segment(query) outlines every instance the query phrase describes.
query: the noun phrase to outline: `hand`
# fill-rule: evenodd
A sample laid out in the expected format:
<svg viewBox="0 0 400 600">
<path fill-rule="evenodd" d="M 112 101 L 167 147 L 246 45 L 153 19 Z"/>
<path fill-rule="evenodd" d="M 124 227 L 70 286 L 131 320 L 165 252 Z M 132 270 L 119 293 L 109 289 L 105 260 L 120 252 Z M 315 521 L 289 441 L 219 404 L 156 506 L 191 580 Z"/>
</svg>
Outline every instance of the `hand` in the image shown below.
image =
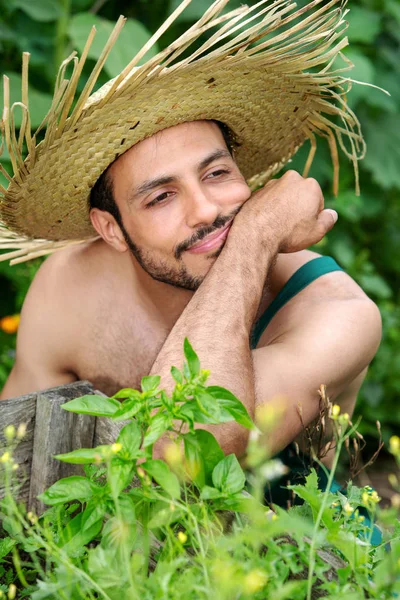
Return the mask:
<svg viewBox="0 0 400 600">
<path fill-rule="evenodd" d="M 263 188 L 254 193 L 248 201 L 244 204 L 234 221 L 230 235 L 235 235 L 235 231 L 255 233 L 263 245 L 278 251 L 278 253 L 288 253 L 295 252 L 305 249 L 321 240 L 337 221 L 337 212 L 330 209 L 324 209 L 324 201 L 321 189 L 317 181 L 312 178 L 304 178 L 293 170 L 285 173 L 281 178 L 269 181 Z"/>
</svg>

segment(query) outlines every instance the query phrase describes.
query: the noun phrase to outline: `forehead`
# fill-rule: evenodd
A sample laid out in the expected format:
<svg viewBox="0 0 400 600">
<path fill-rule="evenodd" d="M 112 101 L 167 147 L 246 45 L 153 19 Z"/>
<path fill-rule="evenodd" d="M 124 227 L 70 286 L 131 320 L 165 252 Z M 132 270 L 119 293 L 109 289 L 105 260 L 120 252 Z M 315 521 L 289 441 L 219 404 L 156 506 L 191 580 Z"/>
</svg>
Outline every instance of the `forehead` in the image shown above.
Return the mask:
<svg viewBox="0 0 400 600">
<path fill-rule="evenodd" d="M 114 185 L 121 177 L 125 179 L 128 173 L 135 179 L 156 175 L 162 172 L 172 171 L 190 162 L 200 159 L 212 149 L 227 148 L 222 134 L 217 124 L 210 121 L 194 121 L 180 124 L 161 131 L 135 145 L 115 161 L 110 168 L 110 172 Z"/>
</svg>

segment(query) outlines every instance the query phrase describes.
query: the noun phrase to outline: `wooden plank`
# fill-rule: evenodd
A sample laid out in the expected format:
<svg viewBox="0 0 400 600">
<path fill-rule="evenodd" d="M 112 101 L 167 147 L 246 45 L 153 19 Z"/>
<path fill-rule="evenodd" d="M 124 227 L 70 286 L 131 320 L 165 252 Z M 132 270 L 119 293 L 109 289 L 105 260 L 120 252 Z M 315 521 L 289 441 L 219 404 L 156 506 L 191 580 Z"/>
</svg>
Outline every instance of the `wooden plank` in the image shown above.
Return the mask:
<svg viewBox="0 0 400 600">
<path fill-rule="evenodd" d="M 89 382 L 77 382 L 42 392 L 37 396 L 35 428 L 34 432 L 33 453 L 29 502 L 30 508 L 39 514 L 46 507 L 37 499 L 37 495 L 41 493 L 57 480 L 75 474 L 82 474 L 81 467 L 60 462 L 53 458 L 53 455 L 70 452 L 74 449 L 93 446 L 95 418 L 87 415 L 77 415 L 64 410 L 59 407 L 67 401 L 84 395 L 93 393 L 93 388 Z"/>
<path fill-rule="evenodd" d="M 130 421 L 114 422 L 110 418 L 104 417 L 97 417 L 96 422 L 93 447 L 100 445 L 114 443 L 120 432 L 123 426 Z"/>
<path fill-rule="evenodd" d="M 29 493 L 33 447 L 36 407 L 36 394 L 30 394 L 19 397 L 0 401 L 0 445 L 3 449 L 5 444 L 4 430 L 8 425 L 13 425 L 17 428 L 22 423 L 26 423 L 26 434 L 15 450 L 13 454 L 14 459 L 19 466 L 18 470 L 15 474 L 15 485 L 13 488 L 15 492 L 18 490 L 18 497 L 27 503 Z M 0 499 L 5 496 L 4 481 L 0 477 Z"/>
</svg>

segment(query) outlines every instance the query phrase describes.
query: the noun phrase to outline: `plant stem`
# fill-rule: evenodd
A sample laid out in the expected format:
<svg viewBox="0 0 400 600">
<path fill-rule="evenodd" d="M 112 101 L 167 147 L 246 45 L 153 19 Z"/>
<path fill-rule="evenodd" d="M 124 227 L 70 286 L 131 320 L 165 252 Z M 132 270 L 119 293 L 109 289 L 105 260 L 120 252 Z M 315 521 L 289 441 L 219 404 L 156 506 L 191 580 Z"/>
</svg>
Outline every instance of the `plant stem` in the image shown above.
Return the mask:
<svg viewBox="0 0 400 600">
<path fill-rule="evenodd" d="M 320 509 L 315 522 L 313 534 L 310 547 L 309 568 L 307 590 L 307 600 L 311 600 L 312 590 L 312 581 L 315 564 L 315 546 L 316 538 L 323 513 L 326 507 L 330 489 L 332 484 L 343 444 L 343 439 L 341 436 L 337 443 L 337 447 L 333 463 Z"/>
<path fill-rule="evenodd" d="M 55 47 L 54 56 L 54 63 L 55 73 L 57 74 L 60 65 L 64 58 L 67 34 L 68 24 L 70 15 L 71 5 L 71 0 L 60 0 L 60 6 L 62 11 L 58 20 L 56 24 Z"/>
</svg>

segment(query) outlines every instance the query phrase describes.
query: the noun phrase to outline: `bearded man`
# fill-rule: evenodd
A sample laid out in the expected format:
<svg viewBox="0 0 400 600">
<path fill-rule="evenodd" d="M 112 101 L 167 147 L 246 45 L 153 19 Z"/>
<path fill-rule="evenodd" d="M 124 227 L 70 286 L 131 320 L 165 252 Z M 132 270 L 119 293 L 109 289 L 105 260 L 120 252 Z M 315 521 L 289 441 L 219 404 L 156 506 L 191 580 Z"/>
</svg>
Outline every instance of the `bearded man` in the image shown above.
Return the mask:
<svg viewBox="0 0 400 600">
<path fill-rule="evenodd" d="M 343 23 L 341 11 L 324 6 L 278 36 L 274 46 L 266 35 L 318 5 L 318 1 L 286 18 L 288 2 L 261 10 L 259 23 L 224 46 L 204 56 L 201 49 L 169 69 L 165 64 L 208 26 L 225 23 L 221 38 L 234 31 L 238 20 L 255 10 L 244 7 L 217 19 L 227 0 L 217 0 L 194 28 L 163 53 L 135 70 L 137 56 L 122 74 L 88 99 L 93 81 L 85 88 L 73 111 L 69 113 L 77 81 L 75 70 L 48 122 L 45 140 L 34 149 L 31 134 L 24 131 L 30 157 L 23 164 L 16 154 L 14 176 L 0 206 L 4 240 L 21 249 L 10 256 L 33 256 L 66 246 L 46 260 L 32 283 L 22 311 L 15 365 L 3 391 L 2 399 L 82 379 L 109 395 L 124 387 L 138 387 L 143 375 L 158 374 L 168 387 L 170 365 L 181 365 L 183 338 L 188 337 L 204 368 L 211 370 L 210 382 L 231 389 L 254 418 L 258 408 L 278 398 L 286 398 L 285 418 L 270 438 L 271 452 L 278 452 L 299 436 L 302 426 L 296 407 L 301 403 L 303 423 L 307 425 L 319 414 L 318 388 L 325 383 L 330 398 L 351 415 L 366 370 L 379 345 L 381 326 L 378 308 L 332 259 L 307 250 L 333 227 L 338 214 L 325 208 L 318 181 L 290 170 L 279 179 L 270 179 L 307 138 L 311 140 L 312 149 L 306 172 L 315 150 L 315 132 L 329 136 L 337 176 L 334 132 L 343 137 L 347 131 L 329 122 L 323 112 L 344 118 L 354 148 L 349 155 L 356 166 L 354 145 L 363 148 L 356 120 L 336 92 L 329 102 L 321 96 L 344 83 L 341 77 L 328 71 L 332 57 L 342 46 L 333 47 L 332 32 Z M 226 453 L 244 454 L 248 433 L 234 422 L 210 428 Z M 304 71 L 315 64 L 326 65 L 318 74 Z M 323 42 L 312 51 L 316 27 Z M 87 238 L 82 244 L 68 243 Z"/>
</svg>

